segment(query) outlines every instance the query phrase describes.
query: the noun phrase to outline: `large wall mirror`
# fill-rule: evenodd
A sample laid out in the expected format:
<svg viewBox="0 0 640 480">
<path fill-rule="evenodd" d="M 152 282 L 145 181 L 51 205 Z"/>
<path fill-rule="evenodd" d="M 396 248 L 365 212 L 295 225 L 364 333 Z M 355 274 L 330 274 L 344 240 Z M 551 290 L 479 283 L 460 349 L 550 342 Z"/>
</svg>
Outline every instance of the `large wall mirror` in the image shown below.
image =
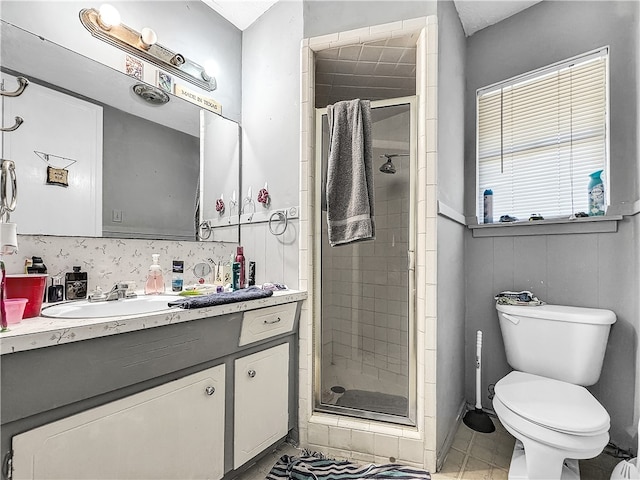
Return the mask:
<svg viewBox="0 0 640 480">
<path fill-rule="evenodd" d="M 238 210 L 232 208 L 232 198 L 240 193 L 240 126 L 233 121 L 209 112 L 202 112 L 198 106 L 170 94 L 168 103 L 154 104 L 137 95 L 133 88 L 139 80 L 24 30 L 2 21 L 0 35 L 0 67 L 6 92 L 17 87 L 15 76 L 25 76 L 31 83 L 20 97 L 3 97 L 3 127 L 13 124 L 17 115 L 25 121 L 16 131 L 2 133 L 2 157 L 15 161 L 18 185 L 17 206 L 10 218 L 18 224 L 18 232 L 24 234 L 120 237 L 177 240 L 239 241 Z M 66 183 L 51 181 L 49 168 L 66 170 Z M 215 209 L 215 202 L 221 198 L 226 199 L 227 207 L 223 212 Z"/>
</svg>

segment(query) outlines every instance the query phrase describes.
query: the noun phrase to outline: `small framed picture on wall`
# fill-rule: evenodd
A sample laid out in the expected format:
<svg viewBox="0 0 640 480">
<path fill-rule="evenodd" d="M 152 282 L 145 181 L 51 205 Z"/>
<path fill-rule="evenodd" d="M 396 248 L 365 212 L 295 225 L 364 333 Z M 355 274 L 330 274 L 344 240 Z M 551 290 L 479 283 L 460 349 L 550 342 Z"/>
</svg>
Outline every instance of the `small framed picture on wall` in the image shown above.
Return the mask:
<svg viewBox="0 0 640 480">
<path fill-rule="evenodd" d="M 143 79 L 143 64 L 141 60 L 129 55 L 126 55 L 125 64 L 125 73 L 130 76 L 142 81 Z"/>
<path fill-rule="evenodd" d="M 156 83 L 159 88 L 169 93 L 173 93 L 173 80 L 172 76 L 160 70 L 157 70 L 157 74 Z"/>
</svg>

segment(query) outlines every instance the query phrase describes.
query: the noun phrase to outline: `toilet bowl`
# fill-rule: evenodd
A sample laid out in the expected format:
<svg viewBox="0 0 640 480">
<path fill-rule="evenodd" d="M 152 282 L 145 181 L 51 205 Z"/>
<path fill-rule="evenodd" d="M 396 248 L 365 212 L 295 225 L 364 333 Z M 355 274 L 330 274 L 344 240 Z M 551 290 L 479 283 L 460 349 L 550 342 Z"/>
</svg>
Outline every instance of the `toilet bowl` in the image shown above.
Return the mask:
<svg viewBox="0 0 640 480">
<path fill-rule="evenodd" d="M 566 459 L 584 459 L 596 457 L 608 443 L 610 420 L 608 413 L 585 388 L 575 385 L 526 373 L 513 371 L 495 385 L 495 395 L 493 401 L 494 410 L 505 428 L 523 444 L 526 461 L 519 465 L 521 471 L 510 470 L 509 478 L 550 479 L 562 479 L 563 465 Z"/>
<path fill-rule="evenodd" d="M 577 459 L 589 459 L 600 454 L 609 441 L 610 418 L 606 410 L 584 387 L 596 383 L 600 375 L 610 327 L 615 321 L 615 314 L 608 310 L 549 305 L 529 306 L 496 305 L 508 362 L 515 370 L 496 382 L 493 407 L 502 424 L 517 440 L 509 472 L 509 480 L 521 479 L 562 480 L 579 478 Z"/>
</svg>

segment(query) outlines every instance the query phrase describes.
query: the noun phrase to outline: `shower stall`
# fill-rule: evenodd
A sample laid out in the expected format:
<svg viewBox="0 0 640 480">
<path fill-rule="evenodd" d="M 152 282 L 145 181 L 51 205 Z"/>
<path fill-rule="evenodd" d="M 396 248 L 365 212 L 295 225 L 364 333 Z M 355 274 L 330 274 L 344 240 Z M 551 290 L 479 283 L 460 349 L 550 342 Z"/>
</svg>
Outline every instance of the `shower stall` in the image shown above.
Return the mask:
<svg viewBox="0 0 640 480">
<path fill-rule="evenodd" d="M 317 231 L 323 232 L 318 241 L 316 265 L 322 266 L 316 273 L 321 290 L 318 303 L 320 319 L 316 329 L 315 410 L 406 425 L 415 425 L 416 405 L 416 377 L 414 276 L 415 212 L 416 105 L 414 96 L 372 102 L 372 150 L 375 194 L 374 211 L 376 235 L 374 240 L 333 247 L 328 243 L 326 212 L 322 207 L 321 191 L 316 194 Z M 328 153 L 328 125 L 326 109 L 316 109 L 317 176 L 326 171 Z"/>
</svg>

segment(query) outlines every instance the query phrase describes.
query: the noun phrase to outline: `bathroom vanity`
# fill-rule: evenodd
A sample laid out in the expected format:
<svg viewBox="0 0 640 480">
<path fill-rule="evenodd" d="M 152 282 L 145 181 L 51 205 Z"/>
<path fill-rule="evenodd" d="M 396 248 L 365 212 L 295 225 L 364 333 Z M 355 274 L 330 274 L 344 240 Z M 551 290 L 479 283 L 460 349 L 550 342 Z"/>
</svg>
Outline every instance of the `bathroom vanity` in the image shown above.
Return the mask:
<svg viewBox="0 0 640 480">
<path fill-rule="evenodd" d="M 267 298 L 193 310 L 174 309 L 156 314 L 80 320 L 35 318 L 25 320 L 1 337 L 1 432 L 4 479 L 10 470 L 13 479 L 50 478 L 196 478 L 219 479 L 242 467 L 288 435 L 297 439 L 297 328 L 304 292 L 286 291 Z"/>
</svg>

